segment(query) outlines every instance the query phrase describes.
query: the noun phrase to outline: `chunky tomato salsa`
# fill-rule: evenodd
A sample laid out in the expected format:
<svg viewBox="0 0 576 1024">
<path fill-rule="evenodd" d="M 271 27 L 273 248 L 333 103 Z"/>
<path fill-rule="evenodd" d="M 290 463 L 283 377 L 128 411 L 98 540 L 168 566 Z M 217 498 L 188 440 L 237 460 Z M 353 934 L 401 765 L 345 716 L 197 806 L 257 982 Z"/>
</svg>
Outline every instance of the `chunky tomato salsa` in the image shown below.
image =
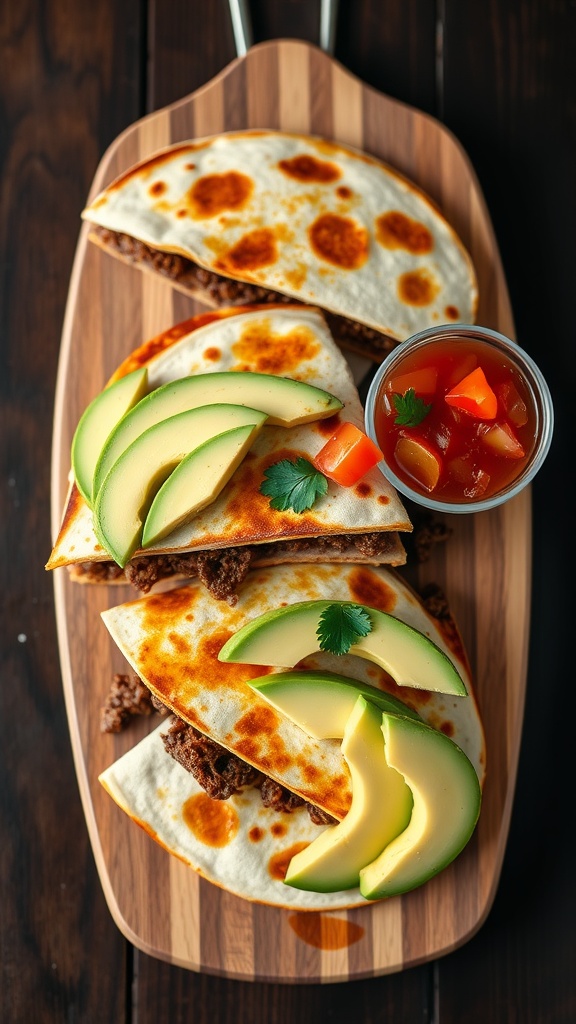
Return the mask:
<svg viewBox="0 0 576 1024">
<path fill-rule="evenodd" d="M 386 461 L 398 478 L 416 491 L 448 503 L 471 502 L 488 498 L 509 485 L 519 476 L 532 454 L 536 440 L 536 412 L 531 392 L 522 373 L 506 355 L 481 341 L 443 340 L 417 347 L 396 363 L 382 383 L 376 402 L 374 428 Z"/>
</svg>

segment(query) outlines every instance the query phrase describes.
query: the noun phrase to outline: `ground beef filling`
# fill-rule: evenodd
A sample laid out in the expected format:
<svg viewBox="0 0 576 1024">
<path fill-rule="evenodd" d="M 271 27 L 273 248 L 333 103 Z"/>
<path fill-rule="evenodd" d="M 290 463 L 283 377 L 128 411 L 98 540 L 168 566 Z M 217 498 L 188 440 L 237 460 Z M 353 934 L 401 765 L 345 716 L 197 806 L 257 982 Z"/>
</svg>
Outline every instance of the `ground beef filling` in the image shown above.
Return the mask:
<svg viewBox="0 0 576 1024">
<path fill-rule="evenodd" d="M 175 718 L 168 731 L 162 738 L 166 751 L 191 774 L 212 799 L 224 800 L 250 786 L 258 785 L 264 805 L 278 812 L 289 813 L 297 807 L 305 805 L 313 822 L 317 824 L 332 823 L 336 820 L 322 810 L 306 802 L 301 798 L 265 775 L 222 746 L 179 718 Z"/>
<path fill-rule="evenodd" d="M 212 799 L 225 800 L 247 787 L 262 781 L 261 773 L 217 743 L 199 732 L 181 719 L 176 718 L 167 733 L 161 736 L 167 752 L 193 776 Z"/>
<path fill-rule="evenodd" d="M 162 252 L 126 234 L 117 232 L 96 225 L 92 229 L 105 247 L 113 250 L 125 259 L 149 268 L 167 277 L 199 298 L 216 307 L 270 303 L 291 303 L 294 298 L 254 284 L 226 278 L 212 271 L 201 267 L 192 260 L 179 254 Z M 376 361 L 381 361 L 397 343 L 394 339 L 366 325 L 326 311 L 325 315 L 332 334 L 341 345 L 361 352 Z"/>
<path fill-rule="evenodd" d="M 113 678 L 112 683 L 104 704 L 101 709 L 100 726 L 102 733 L 119 733 L 134 716 L 147 716 L 158 710 L 161 714 L 167 714 L 167 709 L 148 689 L 137 674 L 130 674 L 116 673 Z"/>
<path fill-rule="evenodd" d="M 286 554 L 314 550 L 318 552 L 340 553 L 353 547 L 362 558 L 380 558 L 394 548 L 396 535 L 381 531 L 368 533 L 350 534 L 296 539 L 288 541 L 193 552 L 135 556 L 122 571 L 114 562 L 87 562 L 74 566 L 75 578 L 88 582 L 109 582 L 124 577 L 142 593 L 148 593 L 157 582 L 173 576 L 198 577 L 214 598 L 225 600 L 233 599 L 237 589 L 246 576 L 252 562 L 257 559 L 259 563 L 280 558 Z"/>
<path fill-rule="evenodd" d="M 181 719 L 175 716 L 167 733 L 161 735 L 166 751 L 194 777 L 212 799 L 224 800 L 248 787 L 258 785 L 264 805 L 279 812 L 289 813 L 296 808 L 305 805 L 313 824 L 335 823 L 335 819 L 326 812 L 293 793 Z M 102 732 L 119 733 L 134 716 L 151 715 L 155 710 L 166 716 L 168 710 L 157 697 L 150 692 L 137 674 L 114 674 L 110 690 L 101 711 L 100 727 Z"/>
</svg>

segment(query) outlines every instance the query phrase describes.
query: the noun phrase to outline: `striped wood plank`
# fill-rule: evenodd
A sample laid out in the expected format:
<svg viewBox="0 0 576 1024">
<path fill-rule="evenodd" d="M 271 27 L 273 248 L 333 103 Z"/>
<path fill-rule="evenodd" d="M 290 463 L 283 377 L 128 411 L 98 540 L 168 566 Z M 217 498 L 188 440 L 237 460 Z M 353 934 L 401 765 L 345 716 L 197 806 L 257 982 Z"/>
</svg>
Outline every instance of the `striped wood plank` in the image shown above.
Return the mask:
<svg viewBox="0 0 576 1024">
<path fill-rule="evenodd" d="M 511 813 L 524 699 L 529 614 L 531 533 L 529 490 L 502 509 L 480 515 L 453 517 L 454 537 L 430 562 L 409 572 L 421 584 L 433 579 L 445 587 L 470 653 L 487 732 L 488 772 L 482 815 L 475 836 L 461 857 L 436 879 L 407 896 L 345 913 L 298 915 L 245 902 L 206 883 L 134 827 L 98 785 L 97 774 L 145 734 L 151 724 L 143 719 L 118 737 L 99 734 L 99 710 L 113 673 L 124 667 L 98 616 L 105 607 L 133 597 L 132 590 L 71 585 L 64 571 L 54 573 L 63 681 L 78 779 L 94 853 L 110 909 L 120 929 L 139 949 L 182 966 L 236 978 L 291 982 L 343 980 L 387 973 L 439 956 L 463 943 L 480 926 L 490 907 L 498 880 Z M 367 87 L 321 51 L 303 42 L 275 41 L 256 46 L 201 90 L 135 124 L 120 136 L 104 156 L 94 182 L 92 194 L 131 164 L 166 144 L 229 129 L 264 127 L 309 131 L 359 146 L 386 160 L 420 184 L 438 203 L 472 252 L 480 284 L 479 322 L 512 335 L 513 324 L 505 280 L 485 203 L 466 155 L 450 134 L 434 120 Z M 81 228 L 63 333 L 56 403 L 53 455 L 53 527 L 58 526 L 66 486 L 71 436 L 82 410 L 129 351 L 167 326 L 201 309 L 167 282 L 121 264 L 87 243 L 85 227 Z"/>
</svg>

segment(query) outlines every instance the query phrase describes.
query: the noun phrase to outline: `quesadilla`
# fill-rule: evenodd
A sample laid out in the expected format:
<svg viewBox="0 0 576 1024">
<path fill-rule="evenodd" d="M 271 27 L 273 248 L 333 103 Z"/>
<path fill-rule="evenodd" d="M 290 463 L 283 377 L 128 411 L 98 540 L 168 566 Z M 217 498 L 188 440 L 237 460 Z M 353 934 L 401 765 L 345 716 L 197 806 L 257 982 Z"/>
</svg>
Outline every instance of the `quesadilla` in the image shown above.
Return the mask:
<svg viewBox="0 0 576 1024">
<path fill-rule="evenodd" d="M 380 361 L 394 344 L 423 329 L 445 322 L 474 322 L 477 305 L 477 285 L 473 265 L 461 241 L 434 204 L 417 187 L 381 161 L 350 147 L 307 135 L 255 130 L 232 132 L 174 145 L 129 169 L 92 200 L 82 216 L 94 226 L 90 238 L 112 255 L 167 277 L 173 285 L 211 306 L 296 300 L 323 308 L 337 343 Z"/>
<path fill-rule="evenodd" d="M 129 581 L 145 592 L 158 580 L 176 575 L 198 576 L 220 598 L 232 597 L 250 565 L 333 560 L 399 565 L 406 559 L 397 531 L 411 531 L 411 523 L 393 487 L 375 466 L 357 485 L 345 488 L 329 481 L 327 493 L 306 511 L 277 510 L 260 488 L 266 472 L 277 462 L 314 458 L 340 421 L 363 427 L 363 411 L 347 362 L 334 342 L 321 313 L 309 307 L 282 305 L 223 312 L 191 319 L 147 343 L 123 363 L 111 382 L 146 366 L 151 393 L 142 404 L 168 384 L 209 374 L 264 374 L 316 387 L 334 398 L 340 411 L 326 419 L 290 427 L 264 425 L 246 456 L 216 499 L 192 518 L 155 543 L 137 551 L 124 567 L 113 561 L 96 531 L 92 508 L 72 481 L 60 530 L 47 567 L 71 566 L 73 578 L 83 581 Z"/>
<path fill-rule="evenodd" d="M 196 869 L 203 877 L 244 898 L 282 907 L 332 909 L 367 904 L 356 889 L 326 894 L 287 888 L 282 881 L 289 859 L 324 830 L 326 818 L 310 815 L 301 800 L 340 821 L 347 815 L 352 799 L 349 770 L 337 739 L 316 739 L 272 706 L 248 682 L 263 675 L 272 680 L 278 668 L 219 662 L 218 655 L 228 638 L 254 618 L 273 609 L 305 600 L 353 601 L 386 612 L 424 634 L 451 660 L 465 684 L 469 696 L 459 697 L 399 686 L 381 667 L 350 654 L 338 656 L 322 652 L 307 656 L 299 667 L 339 673 L 401 700 L 407 710 L 452 740 L 465 752 L 482 785 L 485 769 L 484 735 L 463 646 L 451 618 L 434 619 L 409 587 L 393 571 L 378 567 L 320 564 L 311 573 L 302 567 L 285 565 L 250 571 L 234 608 L 213 599 L 195 583 L 112 608 L 102 614 L 103 621 L 123 655 L 154 696 L 175 715 L 101 774 L 100 781 L 122 809 L 168 850 Z M 178 741 L 187 731 L 218 746 L 223 763 L 229 755 L 259 772 L 257 784 L 239 784 L 236 791 L 225 788 L 210 799 L 215 759 L 207 772 L 181 753 L 187 745 Z M 280 802 L 280 812 L 264 795 L 262 778 L 298 800 Z"/>
</svg>

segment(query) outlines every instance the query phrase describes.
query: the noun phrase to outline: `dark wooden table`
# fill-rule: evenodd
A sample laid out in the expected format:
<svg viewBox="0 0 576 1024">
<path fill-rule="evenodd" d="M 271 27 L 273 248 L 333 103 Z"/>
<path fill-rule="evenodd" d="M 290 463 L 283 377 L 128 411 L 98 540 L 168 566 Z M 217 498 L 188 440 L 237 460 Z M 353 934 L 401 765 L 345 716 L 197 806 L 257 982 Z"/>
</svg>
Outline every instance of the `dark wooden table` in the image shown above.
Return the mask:
<svg viewBox="0 0 576 1024">
<path fill-rule="evenodd" d="M 509 842 L 497 897 L 488 920 L 471 942 L 442 960 L 389 976 L 341 985 L 286 986 L 228 981 L 171 967 L 136 951 L 117 931 L 104 902 L 87 837 L 71 757 L 57 654 L 51 579 L 42 569 L 50 547 L 49 510 L 50 444 L 55 379 L 64 306 L 82 209 L 99 157 L 120 131 L 140 116 L 192 92 L 236 56 L 227 0 L 154 2 L 101 0 L 88 4 L 51 0 L 0 3 L 0 334 L 2 342 L 1 417 L 2 668 L 0 680 L 0 1020 L 7 1023 L 83 1022 L 274 1024 L 356 1020 L 402 1024 L 573 1024 L 576 1020 L 576 894 L 573 845 L 574 749 L 573 614 L 568 585 L 574 567 L 567 530 L 573 518 L 573 458 L 567 447 L 575 387 L 576 91 L 576 5 L 570 0 L 505 0 L 464 4 L 459 0 L 341 0 L 335 46 L 336 59 L 370 85 L 438 117 L 458 136 L 475 166 L 499 240 L 521 344 L 538 360 L 553 390 L 558 421 L 553 449 L 533 488 L 534 536 L 532 633 L 524 735 Z M 254 41 L 285 37 L 318 41 L 320 0 L 252 0 Z"/>
</svg>

